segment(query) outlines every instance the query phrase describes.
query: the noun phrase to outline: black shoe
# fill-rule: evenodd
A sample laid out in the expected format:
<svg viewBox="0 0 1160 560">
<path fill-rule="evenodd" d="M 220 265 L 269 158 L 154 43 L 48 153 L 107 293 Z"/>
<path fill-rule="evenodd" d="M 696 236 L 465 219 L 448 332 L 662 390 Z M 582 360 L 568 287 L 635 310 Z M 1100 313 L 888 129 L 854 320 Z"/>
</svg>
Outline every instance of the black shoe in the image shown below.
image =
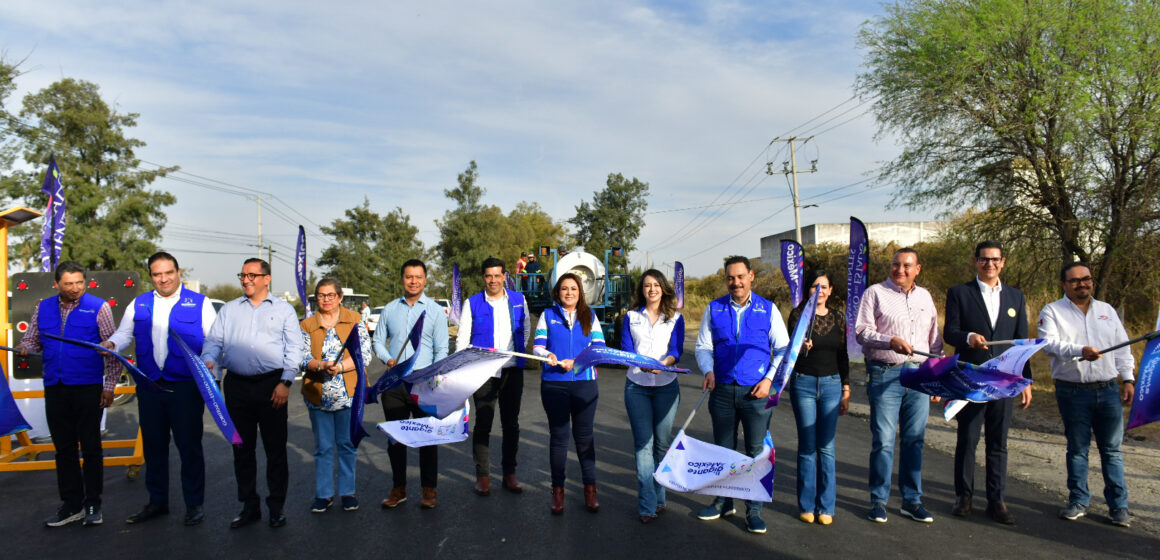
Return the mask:
<svg viewBox="0 0 1160 560">
<path fill-rule="evenodd" d="M 85 515 L 81 525 L 86 526 L 90 526 L 101 525 L 103 522 L 103 517 L 100 505 L 90 505 L 84 507 L 83 511 Z"/>
<path fill-rule="evenodd" d="M 187 508 L 184 518 L 184 525 L 189 526 L 199 525 L 204 519 L 204 515 L 203 506 L 194 506 Z"/>
<path fill-rule="evenodd" d="M 85 518 L 85 513 L 83 509 L 72 510 L 67 506 L 62 505 L 55 514 L 44 521 L 45 527 L 60 527 L 77 521 L 81 521 Z"/>
<path fill-rule="evenodd" d="M 135 524 L 142 523 L 169 513 L 168 506 L 158 506 L 151 503 L 148 503 L 138 512 L 129 516 L 125 521 L 128 524 Z"/>
<path fill-rule="evenodd" d="M 280 512 L 271 512 L 269 519 L 269 527 L 273 528 L 277 528 L 282 527 L 286 525 L 287 519 L 284 513 Z"/>
<path fill-rule="evenodd" d="M 253 509 L 245 508 L 230 522 L 230 528 L 233 529 L 239 528 L 258 521 L 261 519 L 261 514 L 259 509 Z"/>
</svg>

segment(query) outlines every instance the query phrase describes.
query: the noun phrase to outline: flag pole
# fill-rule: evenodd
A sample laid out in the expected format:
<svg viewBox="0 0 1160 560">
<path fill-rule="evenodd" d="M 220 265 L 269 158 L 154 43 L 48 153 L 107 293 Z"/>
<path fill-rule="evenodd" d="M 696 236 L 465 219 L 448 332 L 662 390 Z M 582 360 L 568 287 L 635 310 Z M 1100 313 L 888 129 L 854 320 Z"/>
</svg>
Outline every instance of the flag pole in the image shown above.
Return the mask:
<svg viewBox="0 0 1160 560">
<path fill-rule="evenodd" d="M 1151 340 L 1160 336 L 1160 329 L 1146 334 L 1098 351 L 1101 354 L 1107 353 L 1141 341 Z M 1071 361 L 1080 361 L 1084 359 L 1082 356 L 1077 356 Z"/>
<path fill-rule="evenodd" d="M 702 395 L 697 403 L 691 411 L 688 417 L 684 423 L 681 427 L 679 431 L 683 432 L 691 422 L 695 414 L 700 407 L 704 402 L 710 392 L 709 390 L 703 390 Z"/>
<path fill-rule="evenodd" d="M 534 360 L 549 363 L 551 362 L 551 359 L 534 355 L 534 354 L 523 353 L 519 352 L 502 350 L 493 350 L 496 352 L 502 354 Z"/>
</svg>

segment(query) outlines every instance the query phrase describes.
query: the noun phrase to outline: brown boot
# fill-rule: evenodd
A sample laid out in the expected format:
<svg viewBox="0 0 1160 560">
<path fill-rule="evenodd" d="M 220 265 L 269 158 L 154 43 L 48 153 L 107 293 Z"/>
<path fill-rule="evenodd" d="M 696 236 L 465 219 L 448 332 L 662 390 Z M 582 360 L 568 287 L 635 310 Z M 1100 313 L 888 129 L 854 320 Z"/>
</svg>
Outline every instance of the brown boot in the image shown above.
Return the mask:
<svg viewBox="0 0 1160 560">
<path fill-rule="evenodd" d="M 592 484 L 585 484 L 583 489 L 586 508 L 592 512 L 598 512 L 600 508 L 600 505 L 597 499 L 596 485 Z"/>
<path fill-rule="evenodd" d="M 952 513 L 954 516 L 963 517 L 970 515 L 972 508 L 972 500 L 970 496 L 958 496 L 956 499 L 956 503 L 952 509 Z"/>
<path fill-rule="evenodd" d="M 381 507 L 386 508 L 395 508 L 407 500 L 405 487 L 394 487 L 391 491 L 386 499 L 381 502 Z"/>
<path fill-rule="evenodd" d="M 519 483 L 515 474 L 511 473 L 503 476 L 503 483 L 502 481 L 503 488 L 513 493 L 522 493 L 523 489 Z"/>
<path fill-rule="evenodd" d="M 487 476 L 479 476 L 473 492 L 480 496 L 490 496 L 490 478 Z"/>
<path fill-rule="evenodd" d="M 436 489 L 429 487 L 422 487 L 422 499 L 420 503 L 420 506 L 425 509 L 432 509 L 437 506 Z"/>
<path fill-rule="evenodd" d="M 564 488 L 561 486 L 553 486 L 552 489 L 551 512 L 558 515 L 564 513 Z"/>
</svg>

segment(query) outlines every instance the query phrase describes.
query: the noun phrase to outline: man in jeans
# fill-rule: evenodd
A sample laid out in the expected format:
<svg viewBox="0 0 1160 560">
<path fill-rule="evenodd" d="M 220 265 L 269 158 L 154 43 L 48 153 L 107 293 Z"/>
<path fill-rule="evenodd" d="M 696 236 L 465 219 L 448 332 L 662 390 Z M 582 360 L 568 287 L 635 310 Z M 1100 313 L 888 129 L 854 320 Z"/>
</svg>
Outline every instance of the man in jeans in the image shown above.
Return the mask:
<svg viewBox="0 0 1160 560">
<path fill-rule="evenodd" d="M 712 390 L 708 404 L 716 445 L 732 449 L 736 447 L 738 422 L 745 431 L 745 453 L 752 458 L 761 452 L 764 438 L 768 430 L 772 409 L 766 409 L 766 401 L 775 372 L 789 343 L 789 338 L 777 306 L 751 291 L 754 274 L 747 258 L 734 255 L 725 261 L 725 269 L 729 294 L 710 303 L 703 316 L 696 347 L 697 364 L 704 373 L 703 390 Z M 698 519 L 711 520 L 735 514 L 732 498 L 719 497 L 698 513 Z M 759 534 L 766 533 L 766 525 L 760 516 L 763 502 L 747 500 L 747 531 Z"/>
<path fill-rule="evenodd" d="M 902 495 L 901 514 L 920 522 L 931 523 L 934 519 L 922 504 L 921 472 L 925 430 L 930 403 L 940 399 L 901 386 L 900 373 L 906 362 L 919 362 L 925 359 L 914 354 L 914 350 L 937 354 L 942 353 L 943 343 L 939 332 L 936 308 L 929 292 L 914 283 L 921 270 L 917 251 L 904 247 L 893 254 L 889 279 L 867 288 L 859 308 L 855 329 L 857 341 L 862 345 L 866 360 L 867 388 L 871 409 L 872 450 L 870 455 L 869 476 L 871 503 L 867 518 L 882 523 L 887 521 L 885 506 L 889 498 L 895 436 L 901 437 L 901 455 L 899 463 L 899 489 Z"/>
<path fill-rule="evenodd" d="M 1062 519 L 1074 520 L 1084 516 L 1090 499 L 1087 483 L 1088 473 L 1088 452 L 1093 431 L 1101 460 L 1105 496 L 1112 524 L 1123 527 L 1130 526 L 1123 460 L 1121 450 L 1124 428 L 1121 406 L 1131 404 L 1134 394 L 1134 360 L 1129 347 L 1119 348 L 1103 359 L 1099 350 L 1127 340 L 1128 336 L 1114 308 L 1092 297 L 1093 281 L 1090 269 L 1085 263 L 1075 262 L 1063 266 L 1060 277 L 1065 297 L 1046 305 L 1041 312 L 1038 324 L 1038 336 L 1050 340 L 1044 350 L 1050 357 L 1058 405 L 1065 429 L 1069 503 L 1059 514 Z M 1122 381 L 1117 389 L 1117 376 Z"/>
</svg>

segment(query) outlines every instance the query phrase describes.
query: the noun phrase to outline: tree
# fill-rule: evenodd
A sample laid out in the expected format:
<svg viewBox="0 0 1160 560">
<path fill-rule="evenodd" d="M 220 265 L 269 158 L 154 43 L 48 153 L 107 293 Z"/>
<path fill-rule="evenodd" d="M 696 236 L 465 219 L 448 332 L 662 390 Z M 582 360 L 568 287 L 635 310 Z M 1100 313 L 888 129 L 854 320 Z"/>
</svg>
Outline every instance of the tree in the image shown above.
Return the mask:
<svg viewBox="0 0 1160 560">
<path fill-rule="evenodd" d="M 609 263 L 618 263 L 627 271 L 628 254 L 634 250 L 636 241 L 644 224 L 644 213 L 647 208 L 648 184 L 635 178 L 627 181 L 620 173 L 608 174 L 605 188 L 594 193 L 593 202 L 582 201 L 576 208 L 576 215 L 568 222 L 576 228 L 576 242 L 584 247 L 586 251 L 601 258 L 605 250 L 614 247 L 620 247 L 623 251 L 620 259 L 612 258 Z"/>
<path fill-rule="evenodd" d="M 411 258 L 426 259 L 427 253 L 418 237 L 419 229 L 410 223 L 410 217 L 397 207 L 385 216 L 381 216 L 370 209 L 369 199 L 364 198 L 364 204 L 344 211 L 345 218 L 335 219 L 330 226 L 321 227 L 321 232 L 334 238 L 333 244 L 324 249 L 316 264 L 327 269 L 326 276 L 338 278 L 344 286 L 369 295 L 372 303 L 381 304 L 403 295 L 401 283 L 401 265 Z"/>
<path fill-rule="evenodd" d="M 48 199 L 40 190 L 50 156 L 56 156 L 67 203 L 67 231 L 60 259 L 77 261 L 91 270 L 135 270 L 143 272 L 145 259 L 157 249 L 156 241 L 167 220 L 163 208 L 176 203 L 176 197 L 169 193 L 147 188 L 151 182 L 174 171 L 177 167 L 142 170 L 133 150 L 146 144 L 142 141 L 125 135 L 126 129 L 136 126 L 138 113 L 119 114 L 101 98 L 98 86 L 90 82 L 66 78 L 24 98 L 19 120 L 11 119 L 15 141 L 4 146 L 10 157 L 17 151 L 34 170 L 12 173 L 1 185 L 7 198 L 18 200 L 33 208 L 44 208 Z M 39 227 L 19 228 L 15 259 L 29 268 L 37 258 L 40 238 Z"/>
<path fill-rule="evenodd" d="M 1160 56 L 1160 5 L 1129 0 L 977 0 L 973 1 L 911 0 L 887 7 L 887 14 L 866 24 L 860 35 L 868 70 L 858 77 L 857 88 L 864 99 L 872 99 L 881 134 L 898 133 L 904 152 L 881 169 L 880 180 L 898 182 L 894 204 L 958 210 L 975 204 L 985 208 L 978 230 L 990 236 L 1053 248 L 1049 271 L 1076 258 L 1092 262 L 1097 297 L 1122 304 L 1133 281 L 1146 272 L 1155 275 L 1154 249 L 1160 228 Z"/>
</svg>

